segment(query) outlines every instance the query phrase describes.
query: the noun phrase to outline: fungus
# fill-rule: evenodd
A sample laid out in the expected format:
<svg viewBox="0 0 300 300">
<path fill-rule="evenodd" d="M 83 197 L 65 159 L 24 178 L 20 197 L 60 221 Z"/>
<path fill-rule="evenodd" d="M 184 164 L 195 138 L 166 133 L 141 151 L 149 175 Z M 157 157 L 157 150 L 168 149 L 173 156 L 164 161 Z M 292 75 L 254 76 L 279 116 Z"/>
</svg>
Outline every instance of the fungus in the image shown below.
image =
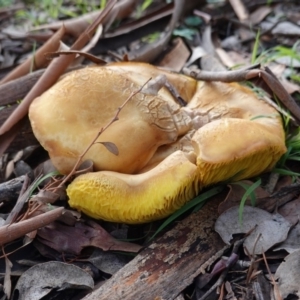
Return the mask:
<svg viewBox="0 0 300 300">
<path fill-rule="evenodd" d="M 30 107 L 29 114 L 33 131 L 42 146 L 47 150 L 54 165 L 63 175 L 70 172 L 81 154 L 96 136 L 97 132 L 111 121 L 117 110 L 130 95 L 141 86 L 135 82 L 140 82 L 141 75 L 136 74 L 130 78 L 121 70 L 115 69 L 92 67 L 72 72 L 35 100 Z M 174 102 L 166 90 L 162 90 L 156 96 L 139 93 L 132 98 L 119 114 L 119 120 L 115 122 L 101 135 L 97 141 L 84 157 L 83 160 L 92 159 L 96 170 L 108 170 L 126 173 L 136 173 L 146 164 L 156 151 L 158 147 L 176 141 L 179 134 L 183 134 L 191 128 L 191 118 L 183 111 L 179 110 L 179 105 Z M 117 156 L 110 152 L 100 143 L 110 142 L 116 145 L 119 155 Z"/>
<path fill-rule="evenodd" d="M 180 151 L 176 151 L 169 156 L 154 168 L 144 173 L 132 175 L 109 171 L 103 171 L 85 174 L 77 177 L 68 187 L 69 205 L 87 214 L 94 218 L 117 222 L 134 223 L 142 223 L 152 221 L 163 218 L 173 213 L 189 200 L 196 196 L 200 190 L 197 178 L 197 167 Z"/>
<path fill-rule="evenodd" d="M 111 120 L 119 107 L 133 91 L 138 89 L 146 80 L 163 73 L 188 104 L 184 107 L 180 107 L 166 88 L 162 88 L 157 95 L 147 95 L 142 91 L 133 97 L 120 112 L 118 121 L 114 122 L 99 138 L 97 142 L 113 142 L 119 150 L 118 157 L 111 153 L 101 144 L 94 144 L 84 158 L 93 161 L 98 172 L 80 175 L 67 188 L 70 205 L 95 218 L 118 222 L 133 223 L 141 223 L 163 218 L 172 213 L 198 194 L 202 188 L 221 181 L 245 179 L 270 170 L 286 150 L 284 133 L 279 113 L 273 108 L 257 98 L 255 94 L 241 85 L 216 82 L 198 82 L 186 76 L 160 70 L 147 63 L 112 63 L 104 67 L 90 67 L 71 73 L 33 102 L 29 115 L 35 135 L 48 152 L 54 164 L 60 172 L 66 174 L 72 169 L 78 157 L 94 138 L 97 132 Z"/>
</svg>

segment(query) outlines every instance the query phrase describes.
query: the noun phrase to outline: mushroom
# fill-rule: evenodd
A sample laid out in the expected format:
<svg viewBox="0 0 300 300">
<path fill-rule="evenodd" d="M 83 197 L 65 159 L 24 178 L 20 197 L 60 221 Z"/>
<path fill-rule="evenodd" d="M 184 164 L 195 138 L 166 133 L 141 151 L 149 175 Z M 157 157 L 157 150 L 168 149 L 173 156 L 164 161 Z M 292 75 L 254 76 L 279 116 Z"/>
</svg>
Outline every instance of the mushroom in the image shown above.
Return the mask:
<svg viewBox="0 0 300 300">
<path fill-rule="evenodd" d="M 199 82 L 185 76 L 162 70 L 148 64 L 140 63 L 111 63 L 104 67 L 88 67 L 68 75 L 31 104 L 29 115 L 34 133 L 41 143 L 48 151 L 55 166 L 64 174 L 70 172 L 78 157 L 93 139 L 98 131 L 112 119 L 118 108 L 130 94 L 151 77 L 163 74 L 187 103 L 187 107 L 180 107 L 166 88 L 162 88 L 156 95 L 149 95 L 142 91 L 132 98 L 120 113 L 119 120 L 115 122 L 99 137 L 98 142 L 113 142 L 119 150 L 118 157 L 111 153 L 100 143 L 94 144 L 84 158 L 93 160 L 98 172 L 78 176 L 67 188 L 70 206 L 74 207 L 95 218 L 118 222 L 133 223 L 141 223 L 163 218 L 175 211 L 198 194 L 202 188 L 221 181 L 248 178 L 270 170 L 286 150 L 284 132 L 279 113 L 273 108 L 259 99 L 252 91 L 240 85 L 217 82 Z"/>
<path fill-rule="evenodd" d="M 106 68 L 92 67 L 72 72 L 35 100 L 30 107 L 29 114 L 33 131 L 42 146 L 47 150 L 54 165 L 64 175 L 71 171 L 79 156 L 91 142 L 98 132 L 113 118 L 117 110 L 129 95 L 140 87 L 139 83 L 142 77 L 138 73 L 127 77 L 123 70 Z M 119 114 L 119 120 L 111 125 L 99 138 L 83 159 L 91 159 L 94 163 L 95 169 L 116 171 L 130 174 L 138 172 L 146 164 L 156 151 L 158 147 L 176 141 L 179 135 L 183 134 L 191 128 L 191 120 L 188 114 L 181 110 L 179 105 L 175 103 L 166 89 L 162 89 L 156 96 L 139 93 L 132 98 Z M 101 143 L 109 142 L 115 144 L 120 154 L 117 156 L 110 152 Z"/>
<path fill-rule="evenodd" d="M 94 218 L 99 219 L 116 222 L 131 223 L 143 223 L 163 218 L 171 214 L 178 209 L 185 203 L 197 195 L 200 189 L 197 178 L 198 174 L 196 164 L 192 162 L 180 150 L 173 153 L 152 169 L 144 173 L 132 175 L 109 171 L 103 171 L 91 173 L 87 173 L 77 177 L 68 187 L 67 192 L 70 199 L 69 202 L 70 206 L 79 210 Z"/>
</svg>

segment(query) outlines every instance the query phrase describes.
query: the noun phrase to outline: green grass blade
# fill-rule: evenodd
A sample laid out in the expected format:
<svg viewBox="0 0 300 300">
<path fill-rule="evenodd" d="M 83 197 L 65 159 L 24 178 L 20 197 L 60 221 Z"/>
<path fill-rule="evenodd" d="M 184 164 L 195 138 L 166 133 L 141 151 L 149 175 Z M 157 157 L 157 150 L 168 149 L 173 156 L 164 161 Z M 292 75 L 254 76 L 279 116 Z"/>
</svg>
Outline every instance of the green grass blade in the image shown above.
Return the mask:
<svg viewBox="0 0 300 300">
<path fill-rule="evenodd" d="M 249 187 L 247 189 L 241 200 L 241 202 L 239 208 L 239 222 L 241 226 L 242 224 L 242 220 L 243 212 L 245 204 L 246 201 L 250 194 L 251 195 L 254 191 L 255 189 L 261 185 L 261 179 L 259 179 Z"/>
<path fill-rule="evenodd" d="M 213 196 L 219 193 L 223 190 L 224 186 L 217 186 L 201 194 L 192 200 L 187 203 L 181 208 L 164 221 L 163 223 L 152 236 L 150 239 L 151 240 L 160 232 L 167 226 L 184 213 L 190 209 L 203 202 Z"/>
<path fill-rule="evenodd" d="M 40 184 L 45 180 L 51 177 L 56 176 L 61 174 L 57 171 L 52 171 L 54 172 L 51 172 L 45 175 L 38 180 L 36 182 L 32 187 L 29 194 L 29 198 L 31 197 L 33 193 Z"/>
<path fill-rule="evenodd" d="M 281 175 L 295 176 L 299 177 L 300 175 L 300 173 L 295 172 L 288 170 L 279 168 L 275 168 L 273 171 L 275 173 L 277 173 Z"/>
<path fill-rule="evenodd" d="M 241 186 L 247 193 L 247 191 L 251 185 L 250 184 L 246 184 L 242 182 L 235 182 L 230 184 L 235 184 Z M 252 191 L 249 196 L 250 197 L 251 205 L 254 206 L 255 206 L 256 198 L 254 191 Z"/>
<path fill-rule="evenodd" d="M 251 64 L 255 64 L 257 56 L 259 44 L 260 38 L 260 30 L 258 30 L 256 35 L 255 42 L 254 44 L 252 53 L 251 58 Z"/>
</svg>

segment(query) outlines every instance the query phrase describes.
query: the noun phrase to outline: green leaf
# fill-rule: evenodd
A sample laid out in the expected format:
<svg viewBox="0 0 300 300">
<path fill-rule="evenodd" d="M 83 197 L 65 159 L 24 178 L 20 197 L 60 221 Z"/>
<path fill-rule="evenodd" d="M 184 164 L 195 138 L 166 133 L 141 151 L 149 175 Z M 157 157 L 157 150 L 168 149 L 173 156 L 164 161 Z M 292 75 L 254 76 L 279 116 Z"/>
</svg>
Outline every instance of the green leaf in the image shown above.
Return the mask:
<svg viewBox="0 0 300 300">
<path fill-rule="evenodd" d="M 202 24 L 202 19 L 196 16 L 190 16 L 184 19 L 184 23 L 188 26 L 195 27 L 197 27 Z"/>
<path fill-rule="evenodd" d="M 141 10 L 144 11 L 145 10 L 152 4 L 153 0 L 144 0 L 143 4 L 142 2 Z"/>
<path fill-rule="evenodd" d="M 275 173 L 277 173 L 281 175 L 295 176 L 299 177 L 300 175 L 300 173 L 295 172 L 288 170 L 279 168 L 275 168 L 273 171 Z"/>
<path fill-rule="evenodd" d="M 173 32 L 173 35 L 176 36 L 178 36 L 183 37 L 189 40 L 192 40 L 194 35 L 195 35 L 196 31 L 195 29 L 189 28 L 183 28 L 179 29 L 175 29 Z"/>
</svg>

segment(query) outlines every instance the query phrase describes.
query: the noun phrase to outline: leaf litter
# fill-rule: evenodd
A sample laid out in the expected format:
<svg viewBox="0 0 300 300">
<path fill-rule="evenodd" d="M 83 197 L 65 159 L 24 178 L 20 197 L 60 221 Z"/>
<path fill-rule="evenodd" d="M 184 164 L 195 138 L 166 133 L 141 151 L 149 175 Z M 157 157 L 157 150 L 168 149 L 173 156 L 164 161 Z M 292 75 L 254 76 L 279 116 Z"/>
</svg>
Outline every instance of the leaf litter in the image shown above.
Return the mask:
<svg viewBox="0 0 300 300">
<path fill-rule="evenodd" d="M 160 31 L 164 32 L 155 43 L 150 43 L 141 51 L 130 51 L 137 45 L 138 50 L 142 43 L 133 43 L 134 47 L 125 49 L 129 57 L 151 62 L 178 70 L 191 64 L 199 64 L 199 59 L 211 52 L 218 60 L 217 64 L 233 67 L 240 63 L 249 67 L 252 50 L 251 41 L 255 41 L 255 36 L 251 30 L 245 30 L 248 20 L 261 27 L 257 61 L 262 61 L 266 58 L 272 60 L 272 67 L 278 66 L 282 69 L 280 76 L 283 84 L 292 95 L 299 100 L 299 59 L 277 51 L 275 56 L 268 57 L 264 50 L 273 47 L 275 41 L 299 52 L 299 23 L 295 22 L 296 10 L 292 3 L 251 6 L 245 1 L 247 10 L 240 1 L 235 1 L 235 13 L 232 9 L 233 3 L 224 6 L 224 12 L 231 27 L 221 26 L 222 19 L 215 18 L 218 11 L 212 6 L 199 5 L 194 13 L 203 18 L 203 23 L 197 26 L 196 31 L 190 30 L 181 31 L 182 37 L 172 46 L 169 41 L 178 19 L 174 18 L 171 22 L 171 29 L 161 27 Z M 261 263 L 256 262 L 267 252 L 267 256 L 282 252 L 282 248 L 289 253 L 277 269 L 272 269 L 282 298 L 292 295 L 299 295 L 299 247 L 298 198 L 299 192 L 298 175 L 288 176 L 293 182 L 280 187 L 278 182 L 274 193 L 268 193 L 264 185 L 258 188 L 248 197 L 247 204 L 254 202 L 257 207 L 246 206 L 242 209 L 237 205 L 244 195 L 245 187 L 230 183 L 230 190 L 224 202 L 219 205 L 219 210 L 222 214 L 217 221 L 225 241 L 229 243 L 235 233 L 247 233 L 243 246 L 247 253 L 240 253 L 240 260 L 234 265 L 227 263 L 234 271 L 237 264 L 247 265 L 251 280 L 247 282 L 253 289 L 247 291 L 259 300 L 257 291 L 265 285 L 271 290 L 271 285 Z M 135 252 L 147 245 L 147 235 L 159 226 L 154 223 L 152 228 L 142 226 L 128 232 L 137 232 L 142 228 L 142 233 L 138 235 L 137 243 L 116 241 L 109 233 L 116 229 L 116 225 L 92 223 L 69 211 L 68 221 L 64 222 L 59 211 L 58 221 L 42 227 L 38 223 L 18 233 L 11 242 L 27 233 L 29 237 L 34 232 L 35 242 L 39 241 L 47 251 L 43 252 L 46 258 L 48 254 L 62 262 L 47 261 L 24 272 L 14 287 L 19 299 L 26 295 L 28 299 L 41 299 L 45 293 L 57 293 L 65 288 L 76 288 L 93 289 L 95 279 L 71 263 L 65 264 L 63 258 L 82 256 L 78 261 L 85 260 L 91 263 L 102 272 L 106 274 L 103 278 L 122 270 L 128 260 L 110 250 Z M 109 43 L 114 55 L 122 58 L 124 54 L 124 47 L 118 48 L 117 39 L 121 39 L 127 33 L 143 31 L 147 22 L 154 24 L 171 15 L 172 9 L 169 3 L 165 8 L 161 6 L 156 10 L 146 9 L 141 18 L 121 25 L 113 30 L 105 29 L 107 35 L 100 38 L 101 43 Z M 6 67 L 15 67 L 14 63 L 26 59 L 17 60 L 18 52 L 25 53 L 29 45 L 17 40 L 37 36 L 40 28 L 35 28 L 35 32 L 25 33 L 8 27 L 0 32 L 1 51 L 0 56 L 1 77 L 8 74 Z M 25 219 L 31 216 L 33 222 L 41 211 L 41 219 L 46 216 L 45 203 L 64 205 L 64 200 L 50 200 L 53 196 L 42 191 L 35 200 L 23 203 L 17 214 L 18 219 L 17 228 L 21 228 Z M 119 1 L 112 16 L 106 20 L 107 24 L 129 16 L 135 9 L 136 1 Z M 99 12 L 95 11 L 92 16 L 88 14 L 83 18 L 74 18 L 67 22 L 74 22 L 72 26 L 65 26 L 73 37 L 78 37 L 90 24 L 91 17 L 95 18 Z M 245 295 L 236 288 L 229 275 L 226 283 L 221 287 L 232 299 L 241 297 L 245 300 Z M 2 152 L 9 148 L 14 135 L 19 134 L 21 126 L 13 125 L 11 133 L 2 135 L 1 146 Z M 59 35 L 59 24 L 45 24 L 40 37 L 47 39 Z M 208 29 L 204 40 L 206 45 L 201 44 L 201 29 L 205 28 L 209 19 L 214 19 L 213 27 L 219 29 L 218 37 Z M 5 294 L 10 295 L 10 273 L 9 255 L 5 257 L 7 269 L 5 280 Z M 19 160 L 13 158 L 7 168 L 10 178 L 17 177 L 16 165 Z M 286 165 L 290 172 L 299 173 L 299 166 L 296 160 Z M 3 217 L 6 218 L 13 204 L 3 201 Z M 116 146 L 107 141 L 105 145 L 111 153 L 118 154 Z M 11 18 L 14 7 L 10 10 L 0 11 L 1 16 Z M 95 53 L 104 60 L 111 61 L 112 55 Z M 67 272 L 51 276 L 53 268 Z M 77 280 L 74 274 L 87 279 L 87 284 Z M 38 278 L 34 285 L 30 285 L 30 277 L 34 275 Z M 33 166 L 29 156 L 23 159 L 29 167 Z M 97 42 L 91 45 L 93 55 L 99 46 Z M 47 42 L 56 49 L 60 36 L 54 43 Z M 27 205 L 35 201 L 39 204 L 27 209 Z M 56 80 L 60 74 L 51 75 L 51 82 Z M 190 297 L 188 290 L 183 292 L 181 297 Z M 14 68 L 21 81 L 25 77 Z M 24 149 L 18 143 L 17 151 Z M 265 299 L 269 298 L 268 292 L 264 292 Z M 21 114 L 27 116 L 26 107 Z M 7 240 L 1 238 L 2 244 L 6 244 Z M 268 259 L 271 268 L 273 259 Z M 215 68 L 214 62 L 208 69 Z M 162 56 L 162 48 L 167 50 Z M 281 19 L 283 13 L 287 20 Z M 188 61 L 188 54 L 193 54 Z M 64 63 L 70 60 L 63 58 Z M 36 68 L 45 65 L 46 61 Z M 13 34 L 16 41 L 11 40 Z M 253 182 L 245 182 L 249 186 Z M 263 179 L 268 182 L 268 176 Z M 273 212 L 278 207 L 278 213 Z M 226 265 L 226 259 L 221 263 Z M 204 288 L 208 289 L 210 282 Z M 90 248 L 94 249 L 91 255 Z M 24 44 L 24 49 L 19 48 Z M 180 55 L 181 61 L 177 60 Z"/>
</svg>

